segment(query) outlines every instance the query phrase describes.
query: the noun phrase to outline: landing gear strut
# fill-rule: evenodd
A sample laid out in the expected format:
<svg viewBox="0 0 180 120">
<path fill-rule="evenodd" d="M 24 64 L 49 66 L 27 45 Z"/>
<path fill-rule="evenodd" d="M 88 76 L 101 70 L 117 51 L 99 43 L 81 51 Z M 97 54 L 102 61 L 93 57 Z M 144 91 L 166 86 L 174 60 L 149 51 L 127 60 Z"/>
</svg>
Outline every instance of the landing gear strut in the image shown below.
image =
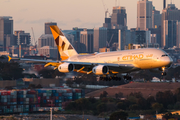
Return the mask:
<svg viewBox="0 0 180 120">
<path fill-rule="evenodd" d="M 132 77 L 127 73 L 128 74 L 124 76 L 124 80 L 132 80 Z"/>
<path fill-rule="evenodd" d="M 161 69 L 162 73 L 161 74 L 162 76 L 166 76 L 167 75 L 165 67 L 162 67 Z"/>
</svg>

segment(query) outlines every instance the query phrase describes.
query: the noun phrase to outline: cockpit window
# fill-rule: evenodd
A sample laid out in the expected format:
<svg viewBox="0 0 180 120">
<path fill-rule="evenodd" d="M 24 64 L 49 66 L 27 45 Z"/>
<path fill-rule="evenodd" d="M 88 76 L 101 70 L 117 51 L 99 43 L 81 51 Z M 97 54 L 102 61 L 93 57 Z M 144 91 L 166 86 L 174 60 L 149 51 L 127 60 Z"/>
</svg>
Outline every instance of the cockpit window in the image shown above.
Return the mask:
<svg viewBox="0 0 180 120">
<path fill-rule="evenodd" d="M 167 56 L 169 55 L 165 54 L 160 57 L 163 57 Z"/>
</svg>

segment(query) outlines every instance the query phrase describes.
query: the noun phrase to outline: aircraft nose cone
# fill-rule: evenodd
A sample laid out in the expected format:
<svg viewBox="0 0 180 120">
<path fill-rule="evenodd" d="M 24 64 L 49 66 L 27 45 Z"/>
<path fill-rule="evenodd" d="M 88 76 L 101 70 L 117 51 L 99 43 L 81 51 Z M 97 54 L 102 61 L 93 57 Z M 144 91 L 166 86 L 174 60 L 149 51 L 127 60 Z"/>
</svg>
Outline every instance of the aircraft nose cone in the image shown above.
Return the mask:
<svg viewBox="0 0 180 120">
<path fill-rule="evenodd" d="M 166 66 L 169 66 L 170 67 L 173 62 L 173 59 L 169 56 L 170 57 L 166 57 L 168 58 L 164 60 L 166 62 Z"/>
<path fill-rule="evenodd" d="M 163 65 L 167 67 L 170 67 L 173 62 L 172 58 L 169 56 L 168 57 L 164 57 L 162 60 Z"/>
<path fill-rule="evenodd" d="M 170 62 L 170 66 L 173 62 L 173 59 L 170 57 L 169 56 Z"/>
</svg>

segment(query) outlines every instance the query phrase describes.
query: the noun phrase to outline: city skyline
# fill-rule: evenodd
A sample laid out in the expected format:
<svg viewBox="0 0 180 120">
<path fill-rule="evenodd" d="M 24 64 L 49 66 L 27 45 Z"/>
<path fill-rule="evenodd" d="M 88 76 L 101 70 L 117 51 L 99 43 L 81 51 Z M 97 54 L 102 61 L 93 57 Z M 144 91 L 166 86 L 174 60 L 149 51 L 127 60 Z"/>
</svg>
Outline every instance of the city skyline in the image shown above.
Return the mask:
<svg viewBox="0 0 180 120">
<path fill-rule="evenodd" d="M 12 16 L 14 21 L 14 30 L 23 30 L 28 33 L 32 34 L 31 26 L 32 27 L 33 27 L 35 35 L 35 39 L 37 40 L 43 33 L 44 35 L 44 23 L 47 22 L 57 22 L 58 27 L 65 30 L 66 29 L 71 29 L 74 27 L 85 28 L 89 28 L 102 27 L 104 22 L 105 15 L 105 11 L 103 5 L 102 0 L 96 1 L 78 0 L 72 2 L 72 0 L 66 1 L 57 1 L 39 0 L 37 1 L 33 0 L 29 1 L 17 0 L 16 1 L 10 0 L 1 0 L 0 3 L 0 16 Z M 126 0 L 128 1 L 117 0 L 117 6 L 122 6 L 126 8 L 127 16 L 127 23 L 128 29 L 137 27 L 137 1 L 140 1 L 138 0 Z M 159 1 L 152 0 L 148 0 L 153 2 L 153 6 L 162 13 L 163 5 L 163 0 L 157 0 Z M 108 9 L 111 14 L 112 14 L 112 10 L 115 5 L 116 0 L 112 1 L 104 0 L 105 5 Z M 177 8 L 180 8 L 180 1 L 178 0 L 172 0 L 172 3 L 175 4 Z M 167 0 L 166 3 L 170 4 L 171 0 Z"/>
</svg>

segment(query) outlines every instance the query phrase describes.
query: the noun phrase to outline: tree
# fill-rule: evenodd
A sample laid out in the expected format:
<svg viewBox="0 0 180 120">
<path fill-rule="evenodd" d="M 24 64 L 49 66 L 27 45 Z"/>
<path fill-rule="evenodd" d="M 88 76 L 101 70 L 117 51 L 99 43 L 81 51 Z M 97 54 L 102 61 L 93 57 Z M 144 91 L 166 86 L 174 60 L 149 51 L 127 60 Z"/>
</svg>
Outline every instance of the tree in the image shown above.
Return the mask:
<svg viewBox="0 0 180 120">
<path fill-rule="evenodd" d="M 143 98 L 138 98 L 137 101 L 137 105 L 142 109 L 148 109 L 147 105 L 147 101 Z"/>
<path fill-rule="evenodd" d="M 103 97 L 107 97 L 108 93 L 105 91 L 103 91 L 103 95 L 102 93 Z"/>
<path fill-rule="evenodd" d="M 150 108 L 153 103 L 155 103 L 155 99 L 154 96 L 149 96 L 147 99 L 147 104 L 149 108 Z"/>
<path fill-rule="evenodd" d="M 123 97 L 123 93 L 119 92 L 120 93 L 116 93 L 115 96 L 116 99 L 121 98 Z"/>
<path fill-rule="evenodd" d="M 122 102 L 118 102 L 117 105 L 118 110 L 119 109 L 126 110 L 126 104 Z"/>
<path fill-rule="evenodd" d="M 163 103 L 164 100 L 163 95 L 164 97 L 164 93 L 159 91 L 159 92 L 156 93 L 156 101 L 159 103 Z"/>
<path fill-rule="evenodd" d="M 119 112 L 115 112 L 110 115 L 110 119 L 108 120 L 126 120 L 128 116 L 128 113 L 127 113 L 123 111 L 117 111 Z"/>
<path fill-rule="evenodd" d="M 180 102 L 178 102 L 174 105 L 174 109 L 178 110 L 180 107 Z"/>
<path fill-rule="evenodd" d="M 166 113 L 164 116 L 163 114 L 163 118 L 165 118 L 167 120 L 173 117 L 172 113 L 170 112 Z"/>
<path fill-rule="evenodd" d="M 141 107 L 137 104 L 133 104 L 129 106 L 129 109 L 132 110 L 139 110 L 140 108 Z"/>
<path fill-rule="evenodd" d="M 104 112 L 107 110 L 107 107 L 105 103 L 101 103 L 97 105 L 97 109 L 99 113 Z"/>
<path fill-rule="evenodd" d="M 152 106 L 153 109 L 156 110 L 156 114 L 157 114 L 159 110 L 163 108 L 163 105 L 156 102 L 157 103 L 153 103 Z"/>
<path fill-rule="evenodd" d="M 89 110 L 90 108 L 91 103 L 90 103 L 88 99 L 84 98 L 80 98 L 82 99 L 79 99 L 75 101 L 76 105 L 76 109 L 79 110 Z"/>
<path fill-rule="evenodd" d="M 100 99 L 104 98 L 102 97 L 107 97 L 108 93 L 105 91 L 104 90 L 102 94 L 100 94 Z"/>
<path fill-rule="evenodd" d="M 11 80 L 12 78 L 12 80 L 20 78 L 24 77 L 23 76 L 23 73 L 22 75 L 23 70 L 20 66 L 19 63 L 15 62 L 10 62 L 12 63 L 8 62 L 3 62 L 5 63 L 1 62 L 0 63 L 0 75 L 3 79 L 4 80 Z"/>
<path fill-rule="evenodd" d="M 180 88 L 179 88 L 177 89 L 176 89 L 175 93 L 175 97 L 177 102 L 180 102 Z"/>
<path fill-rule="evenodd" d="M 108 112 L 109 111 L 115 111 L 116 110 L 116 106 L 115 103 L 112 102 L 111 104 L 110 102 L 106 104 Z"/>
</svg>

